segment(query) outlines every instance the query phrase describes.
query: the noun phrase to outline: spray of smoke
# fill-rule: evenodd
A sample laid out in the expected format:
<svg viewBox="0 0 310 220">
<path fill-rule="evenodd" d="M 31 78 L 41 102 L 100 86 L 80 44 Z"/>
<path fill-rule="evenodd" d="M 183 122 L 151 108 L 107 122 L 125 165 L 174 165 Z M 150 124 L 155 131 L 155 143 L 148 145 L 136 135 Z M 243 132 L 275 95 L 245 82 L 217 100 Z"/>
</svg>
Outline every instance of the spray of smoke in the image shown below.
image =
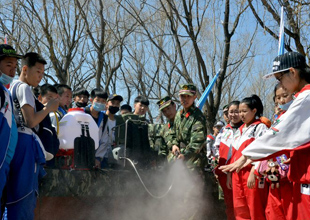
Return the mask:
<svg viewBox="0 0 310 220">
<path fill-rule="evenodd" d="M 116 171 L 108 186 L 93 185 L 95 186 L 91 189 L 95 191 L 102 187 L 109 187 L 109 193 L 104 193 L 108 196 L 96 197 L 64 197 L 60 198 L 46 197 L 40 200 L 36 212 L 36 219 L 73 219 L 80 220 L 89 219 L 142 220 L 152 220 L 163 219 L 168 220 L 191 219 L 226 219 L 221 206 L 220 208 L 212 196 L 212 186 L 208 183 L 205 185 L 201 176 L 194 172 L 189 171 L 184 165 L 183 161 L 177 160 L 168 167 L 158 170 L 138 170 L 146 186 L 153 195 L 158 196 L 164 195 L 172 184 L 172 186 L 166 196 L 160 199 L 152 197 L 143 187 L 133 169 Z"/>
</svg>

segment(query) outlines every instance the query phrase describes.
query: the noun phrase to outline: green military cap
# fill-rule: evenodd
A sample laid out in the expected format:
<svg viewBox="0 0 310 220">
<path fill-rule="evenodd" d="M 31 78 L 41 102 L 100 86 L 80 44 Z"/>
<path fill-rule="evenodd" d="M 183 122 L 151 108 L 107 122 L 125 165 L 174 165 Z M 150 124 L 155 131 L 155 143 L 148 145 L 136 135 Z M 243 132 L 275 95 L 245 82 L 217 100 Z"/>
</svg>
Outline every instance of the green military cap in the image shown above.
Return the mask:
<svg viewBox="0 0 310 220">
<path fill-rule="evenodd" d="M 180 88 L 179 95 L 185 94 L 188 95 L 192 96 L 196 95 L 197 89 L 195 85 L 191 84 L 183 84 L 185 85 L 181 85 Z"/>
<path fill-rule="evenodd" d="M 170 105 L 172 100 L 171 99 L 169 96 L 167 96 L 163 98 L 158 101 L 157 104 L 159 106 L 159 110 L 161 110 Z"/>
</svg>

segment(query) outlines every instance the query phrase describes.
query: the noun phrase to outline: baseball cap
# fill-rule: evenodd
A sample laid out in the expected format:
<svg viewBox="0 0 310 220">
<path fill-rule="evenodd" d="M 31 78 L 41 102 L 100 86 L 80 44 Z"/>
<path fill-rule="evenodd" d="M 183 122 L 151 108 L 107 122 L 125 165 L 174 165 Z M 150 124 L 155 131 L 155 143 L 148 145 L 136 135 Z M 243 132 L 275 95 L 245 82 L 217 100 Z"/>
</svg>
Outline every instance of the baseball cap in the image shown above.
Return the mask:
<svg viewBox="0 0 310 220">
<path fill-rule="evenodd" d="M 217 121 L 215 125 L 213 126 L 216 127 L 223 127 L 225 125 L 224 122 L 220 121 Z"/>
<path fill-rule="evenodd" d="M 168 96 L 163 97 L 165 98 L 160 99 L 157 103 L 158 107 L 159 105 L 159 110 L 161 110 L 170 105 L 172 101 L 170 97 Z"/>
<path fill-rule="evenodd" d="M 17 54 L 13 47 L 9 45 L 5 44 L 0 44 L 0 57 L 13 57 L 19 59 L 23 58 L 22 57 L 22 55 Z"/>
<path fill-rule="evenodd" d="M 195 85 L 191 84 L 183 84 L 185 85 L 181 85 L 180 88 L 179 95 L 182 95 L 183 94 L 192 96 L 196 95 L 197 89 Z"/>
<path fill-rule="evenodd" d="M 111 94 L 111 96 L 110 94 L 107 100 L 107 101 L 114 100 L 119 100 L 121 103 L 123 100 L 122 96 L 115 94 Z"/>
<path fill-rule="evenodd" d="M 275 58 L 273 62 L 273 66 L 272 70 L 273 72 L 268 74 L 263 77 L 265 79 L 267 79 L 273 76 L 274 74 L 287 71 L 292 67 L 293 68 L 302 68 L 307 67 L 305 56 L 297 52 L 287 52 L 286 54 L 280 55 Z"/>
</svg>

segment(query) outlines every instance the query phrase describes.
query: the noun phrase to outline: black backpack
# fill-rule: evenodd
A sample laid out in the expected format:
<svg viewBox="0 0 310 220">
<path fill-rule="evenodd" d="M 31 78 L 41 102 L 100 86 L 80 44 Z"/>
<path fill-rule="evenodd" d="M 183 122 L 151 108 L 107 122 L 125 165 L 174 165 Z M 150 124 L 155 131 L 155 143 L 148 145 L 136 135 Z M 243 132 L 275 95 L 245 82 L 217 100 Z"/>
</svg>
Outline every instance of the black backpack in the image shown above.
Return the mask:
<svg viewBox="0 0 310 220">
<path fill-rule="evenodd" d="M 59 149 L 59 146 L 60 142 L 59 142 L 55 128 L 52 125 L 49 115 L 47 115 L 39 124 L 39 128 L 37 132 L 35 129 L 31 129 L 38 135 L 46 151 L 54 155 L 55 156 Z M 23 128 L 24 124 L 22 120 L 22 113 L 20 107 L 19 102 L 16 96 L 16 91 L 18 87 L 18 86 L 22 83 L 18 82 L 13 86 L 12 91 L 12 96 L 15 108 L 18 110 L 19 114 L 19 126 Z M 40 102 L 34 97 L 35 99 L 36 111 L 41 111 L 44 107 L 44 105 Z M 47 165 L 53 165 L 54 163 L 54 159 L 47 163 Z"/>
</svg>

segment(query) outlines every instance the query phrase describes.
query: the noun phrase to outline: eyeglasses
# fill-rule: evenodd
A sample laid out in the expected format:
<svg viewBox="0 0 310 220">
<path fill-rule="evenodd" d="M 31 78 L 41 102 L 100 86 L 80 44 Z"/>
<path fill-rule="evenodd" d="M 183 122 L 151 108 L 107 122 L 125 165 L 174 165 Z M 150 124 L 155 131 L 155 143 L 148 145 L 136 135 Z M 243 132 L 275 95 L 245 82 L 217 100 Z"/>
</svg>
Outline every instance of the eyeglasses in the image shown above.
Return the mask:
<svg viewBox="0 0 310 220">
<path fill-rule="evenodd" d="M 287 72 L 283 72 L 279 75 L 281 76 L 276 77 L 275 75 L 275 77 L 278 82 L 282 82 L 281 81 L 284 75 L 290 72 L 291 71 L 285 71 Z"/>
</svg>

